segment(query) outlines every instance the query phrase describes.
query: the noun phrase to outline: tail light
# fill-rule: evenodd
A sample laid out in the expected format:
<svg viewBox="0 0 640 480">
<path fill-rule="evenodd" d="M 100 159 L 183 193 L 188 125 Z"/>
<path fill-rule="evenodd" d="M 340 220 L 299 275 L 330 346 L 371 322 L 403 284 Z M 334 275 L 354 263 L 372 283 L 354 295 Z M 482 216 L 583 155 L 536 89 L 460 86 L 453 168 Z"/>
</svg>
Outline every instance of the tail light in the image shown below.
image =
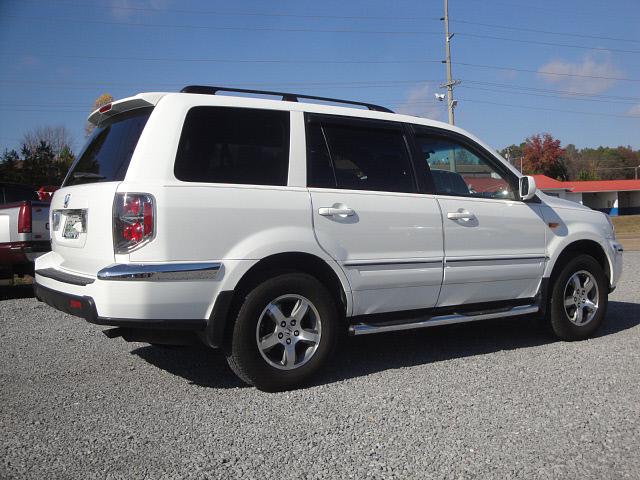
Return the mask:
<svg viewBox="0 0 640 480">
<path fill-rule="evenodd" d="M 120 254 L 126 254 L 142 246 L 153 238 L 155 230 L 155 202 L 152 195 L 141 193 L 118 193 L 115 198 L 114 213 L 114 245 L 115 253 Z"/>
<path fill-rule="evenodd" d="M 32 212 L 31 205 L 29 202 L 25 202 L 20 205 L 18 220 L 18 233 L 32 233 Z"/>
</svg>

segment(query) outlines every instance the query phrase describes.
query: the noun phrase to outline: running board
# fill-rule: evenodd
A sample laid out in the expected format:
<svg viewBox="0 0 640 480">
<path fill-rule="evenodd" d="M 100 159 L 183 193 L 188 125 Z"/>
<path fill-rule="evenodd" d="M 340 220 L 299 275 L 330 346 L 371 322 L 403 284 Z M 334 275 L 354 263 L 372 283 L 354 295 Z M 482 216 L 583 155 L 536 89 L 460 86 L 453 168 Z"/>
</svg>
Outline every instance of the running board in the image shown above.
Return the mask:
<svg viewBox="0 0 640 480">
<path fill-rule="evenodd" d="M 416 329 L 449 324 L 461 323 L 500 318 L 532 314 L 536 313 L 540 310 L 538 305 L 515 306 L 509 310 L 489 313 L 484 313 L 473 315 L 451 314 L 432 317 L 421 321 L 415 321 L 404 323 L 380 325 L 361 323 L 350 326 L 349 331 L 350 335 L 362 335 L 386 332 Z"/>
</svg>

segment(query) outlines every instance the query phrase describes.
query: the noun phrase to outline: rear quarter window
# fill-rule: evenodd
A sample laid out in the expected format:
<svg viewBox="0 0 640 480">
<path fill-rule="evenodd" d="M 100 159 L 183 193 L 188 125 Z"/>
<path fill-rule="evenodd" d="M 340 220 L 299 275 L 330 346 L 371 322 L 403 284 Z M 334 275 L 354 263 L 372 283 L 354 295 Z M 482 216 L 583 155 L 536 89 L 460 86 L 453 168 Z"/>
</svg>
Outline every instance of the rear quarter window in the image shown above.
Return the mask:
<svg viewBox="0 0 640 480">
<path fill-rule="evenodd" d="M 201 106 L 193 108 L 187 113 L 180 140 L 174 168 L 175 177 L 181 181 L 234 184 L 270 185 L 283 186 L 287 184 L 289 157 L 289 145 L 290 115 L 288 111 L 278 111 L 257 109 Z"/>
</svg>

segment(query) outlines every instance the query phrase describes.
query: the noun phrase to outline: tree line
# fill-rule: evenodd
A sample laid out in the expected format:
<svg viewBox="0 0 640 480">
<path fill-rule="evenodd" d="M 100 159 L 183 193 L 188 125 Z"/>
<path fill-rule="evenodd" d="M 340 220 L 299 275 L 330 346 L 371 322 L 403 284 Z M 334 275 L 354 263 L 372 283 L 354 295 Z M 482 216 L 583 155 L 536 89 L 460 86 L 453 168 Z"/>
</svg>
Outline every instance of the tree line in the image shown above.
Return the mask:
<svg viewBox="0 0 640 480">
<path fill-rule="evenodd" d="M 60 186 L 75 159 L 75 155 L 72 149 L 73 143 L 71 135 L 64 126 L 51 127 L 46 126 L 36 128 L 26 133 L 23 137 L 19 151 L 13 149 L 4 151 L 0 159 L 0 180 L 6 182 L 12 182 L 30 185 L 36 188 L 43 186 Z M 114 100 L 110 94 L 102 94 L 94 101 L 92 111 Z M 88 122 L 84 132 L 89 137 L 93 131 L 94 126 Z"/>
<path fill-rule="evenodd" d="M 498 152 L 525 174 L 543 174 L 562 181 L 587 180 L 635 179 L 640 165 L 640 150 L 635 150 L 629 146 L 586 148 L 578 149 L 573 143 L 561 148 L 561 142 L 548 133 L 533 135 L 518 145 L 513 144 L 503 149 Z"/>
</svg>

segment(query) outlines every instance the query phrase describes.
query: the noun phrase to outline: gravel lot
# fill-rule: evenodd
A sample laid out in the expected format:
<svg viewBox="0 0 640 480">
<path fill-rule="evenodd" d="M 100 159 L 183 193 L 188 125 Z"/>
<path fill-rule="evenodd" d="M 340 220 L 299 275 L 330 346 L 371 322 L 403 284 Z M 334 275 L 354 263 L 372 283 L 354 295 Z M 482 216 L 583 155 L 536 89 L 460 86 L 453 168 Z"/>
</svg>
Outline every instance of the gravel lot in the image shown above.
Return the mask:
<svg viewBox="0 0 640 480">
<path fill-rule="evenodd" d="M 0 477 L 5 478 L 349 478 L 581 478 L 607 479 L 640 478 L 640 264 L 640 253 L 626 254 L 625 273 L 620 287 L 611 297 L 608 321 L 597 339 L 575 343 L 553 342 L 528 321 L 506 320 L 436 328 L 417 332 L 349 339 L 315 387 L 281 394 L 266 394 L 239 384 L 219 353 L 199 348 L 162 348 L 107 339 L 98 327 L 61 313 L 28 297 L 28 290 L 12 290 L 0 304 Z"/>
</svg>

